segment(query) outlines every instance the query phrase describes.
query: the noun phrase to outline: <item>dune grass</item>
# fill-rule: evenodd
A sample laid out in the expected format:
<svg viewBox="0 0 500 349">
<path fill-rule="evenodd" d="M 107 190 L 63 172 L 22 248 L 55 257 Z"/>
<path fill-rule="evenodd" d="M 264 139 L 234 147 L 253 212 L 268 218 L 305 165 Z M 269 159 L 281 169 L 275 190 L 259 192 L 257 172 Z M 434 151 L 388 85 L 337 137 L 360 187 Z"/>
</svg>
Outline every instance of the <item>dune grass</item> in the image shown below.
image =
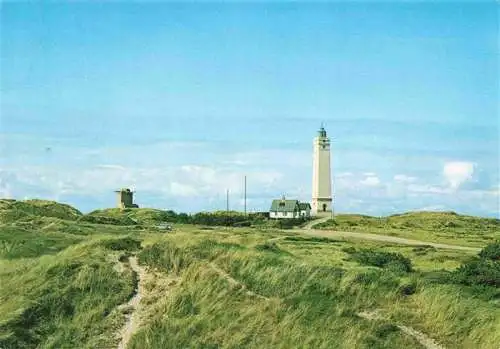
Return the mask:
<svg viewBox="0 0 500 349">
<path fill-rule="evenodd" d="M 366 266 L 348 258 L 354 247 L 381 251 L 396 251 L 402 247 L 368 243 L 312 241 L 305 247 L 301 239 L 282 239 L 271 242 L 265 235 L 252 244 L 238 244 L 234 237 L 229 245 L 227 234 L 220 237 L 213 233 L 199 234 L 187 241 L 184 234 L 178 233 L 150 243 L 139 255 L 141 263 L 165 273 L 181 275 L 181 287 L 173 289 L 163 309 L 132 339 L 131 348 L 172 348 L 186 346 L 224 348 L 287 348 L 292 347 L 337 348 L 421 348 L 419 344 L 393 327 L 397 323 L 407 324 L 454 348 L 470 348 L 471 342 L 481 348 L 494 348 L 500 337 L 498 330 L 500 319 L 500 310 L 495 300 L 480 299 L 460 286 L 428 282 L 425 274 L 444 265 L 436 262 L 431 269 L 427 254 L 443 252 L 433 250 L 422 253 L 429 248 L 404 247 L 404 253 L 414 264 L 414 271 Z M 357 313 L 368 309 L 381 309 L 389 320 L 370 322 L 358 317 Z M 207 266 L 213 262 L 246 288 L 237 287 Z M 245 289 L 265 298 L 247 296 Z M 311 244 L 318 248 L 310 254 L 298 252 L 311 250 Z M 454 263 L 457 256 L 452 253 L 449 257 Z M 165 338 L 164 332 L 172 334 Z M 268 243 L 269 248 L 261 248 Z"/>
<path fill-rule="evenodd" d="M 141 222 L 135 225 L 99 224 L 72 218 L 66 219 L 38 211 L 13 221 L 0 221 L 0 348 L 117 348 L 119 330 L 125 321 L 121 307 L 133 295 L 137 282 L 136 276 L 126 265 L 126 255 L 137 254 L 141 265 L 146 268 L 148 278 L 139 327 L 127 348 L 422 348 L 416 339 L 401 332 L 397 326 L 403 324 L 426 334 L 448 348 L 466 349 L 471 348 L 497 349 L 500 341 L 500 290 L 492 286 L 477 287 L 454 281 L 477 269 L 465 269 L 461 275 L 455 271 L 475 257 L 471 252 L 441 250 L 428 246 L 402 246 L 372 241 L 335 240 L 301 235 L 295 231 L 248 228 L 210 228 L 176 224 L 173 232 L 160 232 Z M 383 319 L 367 320 L 357 315 L 361 312 L 374 310 L 384 314 Z M 489 263 L 497 263 L 498 248 L 491 248 L 482 253 Z M 0 212 L 15 212 L 9 202 Z M 459 235 L 468 228 L 450 227 L 445 229 L 457 229 Z"/>
<path fill-rule="evenodd" d="M 98 244 L 84 244 L 72 246 L 59 253 L 52 255 L 45 255 L 35 260 L 21 259 L 17 265 L 1 263 L 0 312 L 0 347 L 7 349 L 14 348 L 92 348 L 111 347 L 117 340 L 110 335 L 121 324 L 123 315 L 115 310 L 118 305 L 125 302 L 133 292 L 134 282 L 131 272 L 125 271 L 120 276 L 109 261 L 109 251 Z"/>
<path fill-rule="evenodd" d="M 500 219 L 459 215 L 453 212 L 411 212 L 385 217 L 376 217 L 352 214 L 337 214 L 334 219 L 315 225 L 314 228 L 327 230 L 331 229 L 345 231 L 356 231 L 395 236 L 438 243 L 458 244 L 466 246 L 481 247 L 496 240 L 500 239 Z"/>
</svg>

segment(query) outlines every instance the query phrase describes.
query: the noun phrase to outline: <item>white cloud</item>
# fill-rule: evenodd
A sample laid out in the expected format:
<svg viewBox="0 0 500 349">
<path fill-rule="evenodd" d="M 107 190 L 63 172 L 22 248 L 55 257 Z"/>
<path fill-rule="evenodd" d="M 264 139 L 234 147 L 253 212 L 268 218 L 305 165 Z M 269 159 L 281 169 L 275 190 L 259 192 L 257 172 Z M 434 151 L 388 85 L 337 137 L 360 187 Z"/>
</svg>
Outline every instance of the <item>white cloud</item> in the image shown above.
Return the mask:
<svg viewBox="0 0 500 349">
<path fill-rule="evenodd" d="M 408 191 L 412 193 L 431 194 L 448 194 L 452 193 L 452 189 L 451 191 L 450 188 L 444 188 L 439 186 L 427 184 L 410 184 L 407 188 Z"/>
<path fill-rule="evenodd" d="M 488 191 L 489 194 L 493 196 L 500 196 L 500 184 L 498 185 L 490 190 L 491 191 Z"/>
<path fill-rule="evenodd" d="M 173 195 L 181 197 L 193 197 L 198 195 L 199 194 L 195 187 L 176 182 L 171 182 L 170 185 L 170 190 Z"/>
<path fill-rule="evenodd" d="M 376 176 L 370 176 L 360 181 L 361 184 L 367 186 L 377 186 L 381 184 L 380 179 Z"/>
<path fill-rule="evenodd" d="M 443 205 L 429 205 L 431 206 L 426 206 L 416 209 L 416 211 L 445 211 L 446 209 L 447 208 Z"/>
<path fill-rule="evenodd" d="M 415 177 L 409 176 L 402 174 L 398 174 L 393 177 L 394 181 L 395 181 L 399 183 L 412 183 L 416 181 L 418 179 Z"/>
<path fill-rule="evenodd" d="M 194 211 L 225 208 L 225 191 L 229 188 L 231 208 L 242 209 L 243 187 L 243 177 L 247 175 L 249 204 L 248 209 L 267 209 L 271 198 L 278 197 L 282 194 L 302 200 L 310 200 L 312 160 L 310 150 L 282 149 L 229 149 L 218 143 L 175 143 L 163 142 L 102 149 L 62 148 L 45 158 L 41 167 L 37 157 L 20 161 L 15 156 L 7 160 L 8 170 L 0 171 L 0 196 L 22 197 L 60 198 L 76 205 L 87 205 L 89 209 L 101 204 L 105 207 L 114 204 L 114 190 L 124 186 L 136 188 L 138 205 Z M 396 172 L 382 172 L 388 168 L 364 167 L 367 161 L 373 161 L 372 154 L 370 158 L 349 158 L 349 162 L 342 164 L 339 154 L 338 168 L 334 166 L 333 188 L 336 206 L 354 212 L 400 212 L 418 207 L 437 206 L 464 212 L 492 212 L 498 208 L 499 187 L 492 187 L 491 183 L 498 183 L 497 177 L 485 180 L 481 187 L 469 185 L 480 173 L 471 162 L 451 162 L 442 167 L 438 160 L 427 159 L 415 169 L 403 162 Z M 412 173 L 418 173 L 418 178 L 412 177 Z M 391 161 L 391 165 L 398 165 L 397 161 Z M 382 178 L 394 178 L 386 182 Z M 419 171 L 423 165 L 426 171 Z"/>
<path fill-rule="evenodd" d="M 465 182 L 471 179 L 475 168 L 475 164 L 471 162 L 449 162 L 445 164 L 443 170 L 443 174 L 448 184 L 452 189 L 456 189 L 462 185 Z"/>
<path fill-rule="evenodd" d="M 102 164 L 104 165 L 97 165 L 96 168 L 101 169 L 118 170 L 125 170 L 125 167 L 124 167 L 120 165 L 106 164 Z"/>
<path fill-rule="evenodd" d="M 354 175 L 350 172 L 343 172 L 341 173 L 335 174 L 334 177 L 339 178 L 351 177 Z"/>
</svg>

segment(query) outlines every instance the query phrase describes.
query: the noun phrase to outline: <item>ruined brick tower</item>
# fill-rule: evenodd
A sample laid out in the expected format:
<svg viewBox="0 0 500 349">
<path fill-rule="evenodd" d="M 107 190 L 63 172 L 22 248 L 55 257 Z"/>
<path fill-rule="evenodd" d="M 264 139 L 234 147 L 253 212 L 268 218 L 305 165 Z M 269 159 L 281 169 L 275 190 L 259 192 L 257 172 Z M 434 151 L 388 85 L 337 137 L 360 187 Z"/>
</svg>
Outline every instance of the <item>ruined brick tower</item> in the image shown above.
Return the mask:
<svg viewBox="0 0 500 349">
<path fill-rule="evenodd" d="M 117 193 L 117 204 L 118 208 L 138 208 L 138 205 L 134 204 L 133 201 L 133 193 L 130 189 L 126 188 L 123 188 L 115 192 Z"/>
</svg>

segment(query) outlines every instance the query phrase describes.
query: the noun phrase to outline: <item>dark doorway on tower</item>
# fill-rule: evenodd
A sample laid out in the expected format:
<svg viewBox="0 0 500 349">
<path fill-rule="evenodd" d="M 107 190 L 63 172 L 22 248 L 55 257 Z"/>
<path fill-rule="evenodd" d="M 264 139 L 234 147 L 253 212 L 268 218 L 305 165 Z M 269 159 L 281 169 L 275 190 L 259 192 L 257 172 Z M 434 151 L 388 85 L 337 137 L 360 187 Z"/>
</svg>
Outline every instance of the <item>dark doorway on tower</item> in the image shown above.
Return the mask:
<svg viewBox="0 0 500 349">
<path fill-rule="evenodd" d="M 323 210 L 324 213 L 326 210 L 327 204 L 323 204 L 322 206 Z"/>
</svg>

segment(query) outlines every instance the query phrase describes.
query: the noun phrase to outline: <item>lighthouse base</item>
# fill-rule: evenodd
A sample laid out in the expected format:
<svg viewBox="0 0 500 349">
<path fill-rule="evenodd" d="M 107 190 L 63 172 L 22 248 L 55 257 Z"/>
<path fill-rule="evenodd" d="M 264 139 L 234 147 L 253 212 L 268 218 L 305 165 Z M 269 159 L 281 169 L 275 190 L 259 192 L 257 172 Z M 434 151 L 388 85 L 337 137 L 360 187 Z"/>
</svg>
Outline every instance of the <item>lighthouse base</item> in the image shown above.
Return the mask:
<svg viewBox="0 0 500 349">
<path fill-rule="evenodd" d="M 314 216 L 324 217 L 329 216 L 333 216 L 332 198 L 313 198 L 311 208 L 311 214 Z"/>
</svg>

